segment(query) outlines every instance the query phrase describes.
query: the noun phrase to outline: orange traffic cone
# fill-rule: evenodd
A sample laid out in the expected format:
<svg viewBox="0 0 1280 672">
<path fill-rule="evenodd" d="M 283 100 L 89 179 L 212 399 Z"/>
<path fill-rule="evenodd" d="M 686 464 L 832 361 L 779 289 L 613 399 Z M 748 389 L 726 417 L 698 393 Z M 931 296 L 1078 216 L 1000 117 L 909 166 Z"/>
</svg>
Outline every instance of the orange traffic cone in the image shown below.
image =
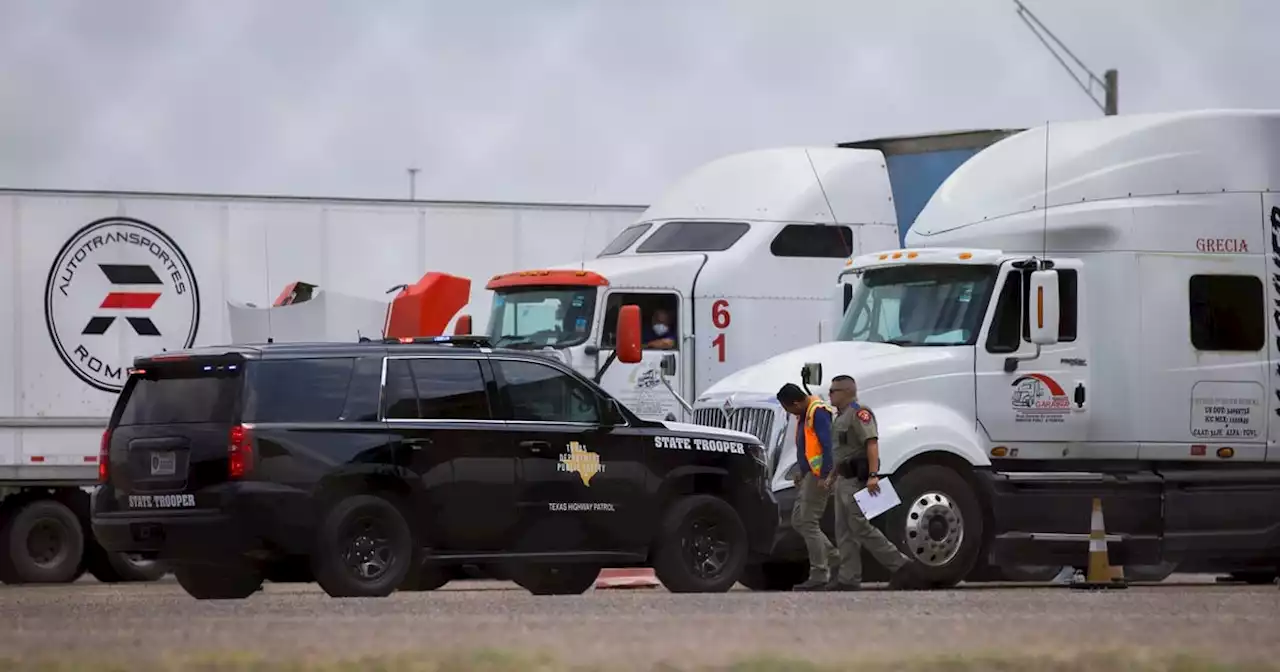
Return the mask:
<svg viewBox="0 0 1280 672">
<path fill-rule="evenodd" d="M 1084 580 L 1069 584 L 1074 588 L 1095 589 L 1106 588 L 1111 589 L 1128 587 L 1122 572 L 1114 572 L 1109 561 L 1102 507 L 1100 498 L 1093 498 L 1089 542 L 1089 558 L 1087 575 Z"/>
<path fill-rule="evenodd" d="M 662 585 L 656 578 L 654 571 L 649 568 L 607 568 L 601 570 L 594 587 L 598 590 L 605 589 L 621 589 L 656 588 Z"/>
</svg>

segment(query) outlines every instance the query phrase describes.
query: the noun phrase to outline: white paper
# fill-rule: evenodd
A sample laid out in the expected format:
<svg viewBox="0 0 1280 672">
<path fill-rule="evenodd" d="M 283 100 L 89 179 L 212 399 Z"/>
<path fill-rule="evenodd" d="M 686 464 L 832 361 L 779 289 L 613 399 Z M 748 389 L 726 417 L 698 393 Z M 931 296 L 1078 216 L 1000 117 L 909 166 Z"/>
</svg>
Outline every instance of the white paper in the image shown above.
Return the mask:
<svg viewBox="0 0 1280 672">
<path fill-rule="evenodd" d="M 888 478 L 880 478 L 878 482 L 879 488 L 879 494 L 873 496 L 865 487 L 854 494 L 855 501 L 867 519 L 872 519 L 893 508 L 901 503 L 899 496 Z"/>
</svg>

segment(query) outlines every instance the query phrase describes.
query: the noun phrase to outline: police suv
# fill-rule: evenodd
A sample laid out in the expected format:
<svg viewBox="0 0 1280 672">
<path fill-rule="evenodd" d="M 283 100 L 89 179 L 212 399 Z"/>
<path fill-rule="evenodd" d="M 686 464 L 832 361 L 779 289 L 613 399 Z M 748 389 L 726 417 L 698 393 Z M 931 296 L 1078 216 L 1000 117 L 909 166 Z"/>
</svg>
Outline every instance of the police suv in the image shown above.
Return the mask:
<svg viewBox="0 0 1280 672">
<path fill-rule="evenodd" d="M 237 599 L 251 596 L 265 581 L 316 581 L 330 596 L 385 596 L 396 590 L 429 590 L 447 583 L 465 565 L 477 565 L 536 594 L 579 594 L 593 586 L 601 567 L 649 566 L 672 592 L 726 592 L 738 580 L 750 557 L 769 553 L 778 519 L 760 443 L 752 434 L 639 418 L 595 383 L 553 357 L 534 352 L 489 348 L 484 338 L 440 338 L 346 344 L 277 344 L 199 348 L 136 359 L 102 439 L 100 481 L 92 502 L 93 530 L 105 548 L 168 560 L 182 588 L 198 599 Z"/>
</svg>

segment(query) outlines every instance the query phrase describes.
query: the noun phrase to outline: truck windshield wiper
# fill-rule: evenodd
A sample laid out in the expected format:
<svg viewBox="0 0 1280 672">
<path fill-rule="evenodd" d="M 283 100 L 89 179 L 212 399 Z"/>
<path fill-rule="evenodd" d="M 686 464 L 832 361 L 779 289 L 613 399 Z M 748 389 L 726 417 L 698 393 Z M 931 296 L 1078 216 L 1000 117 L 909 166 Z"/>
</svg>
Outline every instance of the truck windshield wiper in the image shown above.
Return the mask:
<svg viewBox="0 0 1280 672">
<path fill-rule="evenodd" d="M 902 347 L 905 346 L 909 346 L 920 345 L 919 343 L 910 339 L 896 338 L 894 339 L 889 339 L 882 342 L 895 345 Z"/>
</svg>

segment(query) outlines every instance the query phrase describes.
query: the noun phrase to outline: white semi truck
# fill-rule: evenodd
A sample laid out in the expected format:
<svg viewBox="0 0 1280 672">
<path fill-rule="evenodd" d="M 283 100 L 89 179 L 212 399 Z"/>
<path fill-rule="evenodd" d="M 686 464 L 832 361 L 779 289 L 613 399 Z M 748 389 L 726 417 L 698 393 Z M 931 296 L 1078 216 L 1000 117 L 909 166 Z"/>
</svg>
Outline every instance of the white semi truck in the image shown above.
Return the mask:
<svg viewBox="0 0 1280 672">
<path fill-rule="evenodd" d="M 933 195 L 907 235 L 905 250 L 857 256 L 840 279 L 852 289 L 843 322 L 833 340 L 787 352 L 723 378 L 696 399 L 697 421 L 722 427 L 741 414 L 769 419 L 775 491 L 787 517 L 795 494 L 786 476 L 795 461 L 793 427 L 772 397 L 784 382 L 802 382 L 802 369 L 816 394 L 838 373 L 856 377 L 860 400 L 875 411 L 880 433 L 881 471 L 894 483 L 904 503 L 875 521 L 892 541 L 921 561 L 935 584 L 949 586 L 992 566 L 1087 566 L 1091 500 L 1102 498 L 1111 562 L 1158 578 L 1172 571 L 1223 572 L 1248 581 L 1271 581 L 1280 565 L 1280 240 L 1280 112 L 1201 111 L 1112 117 L 1033 128 L 990 146 L 959 167 Z M 747 583 L 757 589 L 781 589 L 805 578 L 804 553 L 793 530 L 785 530 L 772 560 L 753 568 Z"/>
<path fill-rule="evenodd" d="M 654 419 L 692 421 L 686 401 L 732 372 L 799 345 L 831 337 L 840 315 L 832 310 L 831 281 L 853 254 L 896 249 L 900 242 L 899 220 L 907 223 L 944 177 L 979 149 L 1015 132 L 1007 130 L 976 130 L 864 141 L 831 147 L 765 149 L 732 155 L 706 164 L 678 181 L 593 259 L 496 275 L 485 286 L 494 292 L 487 330 L 491 342 L 508 347 L 548 350 L 588 376 L 593 376 L 637 413 Z M 668 347 L 645 348 L 640 365 L 610 366 L 618 308 L 626 303 L 640 306 L 646 322 L 660 309 L 674 319 Z M 768 430 L 765 417 L 745 415 L 731 428 L 760 435 Z"/>
<path fill-rule="evenodd" d="M 414 282 L 429 268 L 458 276 L 486 277 L 512 265 L 548 263 L 562 257 L 567 248 L 599 249 L 644 208 L 633 206 L 464 203 L 0 190 L 0 313 L 9 317 L 0 337 L 0 581 L 7 583 L 69 582 L 87 571 L 105 582 L 159 578 L 165 570 L 146 559 L 105 554 L 92 537 L 87 520 L 88 491 L 97 483 L 99 443 L 125 372 L 135 355 L 233 340 L 230 315 L 239 315 L 246 331 L 272 333 L 272 326 L 253 323 L 258 314 L 241 307 L 271 304 L 282 288 L 296 281 L 343 290 L 292 311 L 304 317 L 296 324 L 321 330 L 335 311 L 352 318 L 331 327 L 347 340 L 379 335 L 388 287 Z M 484 288 L 472 286 L 454 308 L 485 296 Z M 281 326 L 276 332 L 286 339 L 297 333 Z"/>
</svg>

